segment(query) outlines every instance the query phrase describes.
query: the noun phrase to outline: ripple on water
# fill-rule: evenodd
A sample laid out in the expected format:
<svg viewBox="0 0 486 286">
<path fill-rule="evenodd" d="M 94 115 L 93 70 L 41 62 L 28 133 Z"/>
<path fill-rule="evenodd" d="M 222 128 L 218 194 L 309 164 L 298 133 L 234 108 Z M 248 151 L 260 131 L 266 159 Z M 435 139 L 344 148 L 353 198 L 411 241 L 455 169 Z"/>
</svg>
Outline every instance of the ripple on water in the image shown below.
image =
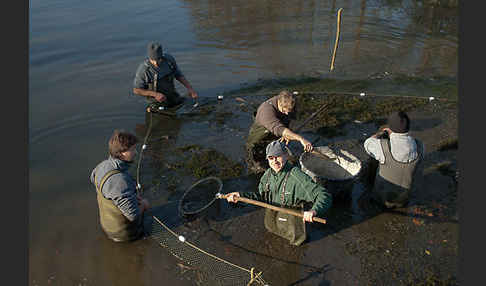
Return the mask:
<svg viewBox="0 0 486 286">
<path fill-rule="evenodd" d="M 49 126 L 37 129 L 30 132 L 30 137 L 29 144 L 36 144 L 47 138 L 51 136 L 57 135 L 75 128 L 79 128 L 89 126 L 93 127 L 107 123 L 117 122 L 127 120 L 140 120 L 144 121 L 145 118 L 143 112 L 142 114 L 133 112 L 134 113 L 122 113 L 119 112 L 115 113 L 107 113 L 85 114 L 76 115 L 68 118 L 63 119 L 59 121 L 55 122 Z"/>
</svg>

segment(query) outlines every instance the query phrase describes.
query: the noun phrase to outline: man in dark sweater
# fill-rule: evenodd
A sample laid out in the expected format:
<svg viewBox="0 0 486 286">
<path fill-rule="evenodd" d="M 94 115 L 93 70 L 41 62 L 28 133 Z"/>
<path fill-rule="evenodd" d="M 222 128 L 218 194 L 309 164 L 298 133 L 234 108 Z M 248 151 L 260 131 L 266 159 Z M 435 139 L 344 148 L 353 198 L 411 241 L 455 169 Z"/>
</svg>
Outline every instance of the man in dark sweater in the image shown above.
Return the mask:
<svg viewBox="0 0 486 286">
<path fill-rule="evenodd" d="M 246 145 L 247 153 L 247 162 L 249 171 L 256 173 L 262 173 L 268 167 L 265 158 L 264 149 L 267 144 L 272 141 L 281 138 L 287 142 L 294 140 L 299 141 L 307 152 L 312 151 L 313 147 L 311 143 L 301 135 L 295 133 L 289 129 L 290 120 L 295 118 L 295 98 L 290 92 L 283 90 L 277 95 L 265 101 L 258 107 L 254 122 L 250 129 Z"/>
<path fill-rule="evenodd" d="M 150 208 L 149 202 L 137 194 L 136 183 L 128 172 L 129 166 L 133 161 L 137 153 L 136 149 L 137 137 L 129 133 L 119 130 L 115 130 L 109 141 L 109 157 L 97 165 L 91 173 L 90 180 L 96 187 L 98 205 L 99 209 L 100 223 L 103 230 L 109 238 L 116 242 L 131 241 L 140 238 L 143 233 L 143 213 Z"/>
</svg>

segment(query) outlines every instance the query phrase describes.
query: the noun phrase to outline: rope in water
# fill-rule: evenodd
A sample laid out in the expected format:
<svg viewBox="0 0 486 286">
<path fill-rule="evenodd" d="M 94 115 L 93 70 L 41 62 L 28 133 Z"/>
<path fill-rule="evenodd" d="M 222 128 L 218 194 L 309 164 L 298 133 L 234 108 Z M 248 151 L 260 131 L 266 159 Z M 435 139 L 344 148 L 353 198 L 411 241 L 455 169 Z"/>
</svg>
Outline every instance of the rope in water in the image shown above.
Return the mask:
<svg viewBox="0 0 486 286">
<path fill-rule="evenodd" d="M 152 112 L 149 112 L 150 116 L 150 119 L 148 128 L 142 145 L 141 148 L 139 159 L 137 165 L 136 177 L 137 187 L 137 192 L 140 194 L 142 191 L 142 187 L 140 181 L 140 175 L 141 163 L 143 155 L 143 151 L 144 151 L 147 145 L 147 142 L 151 132 L 152 126 Z"/>
<path fill-rule="evenodd" d="M 383 97 L 406 98 L 411 98 L 422 99 L 430 101 L 436 100 L 441 101 L 446 101 L 455 102 L 458 100 L 456 99 L 443 98 L 435 97 L 417 96 L 394 94 L 379 94 L 375 93 L 355 92 L 340 91 L 318 90 L 312 90 L 308 91 L 304 91 L 300 93 L 300 94 L 311 95 L 343 95 L 356 96 L 364 98 L 371 97 Z M 247 95 L 256 96 L 275 96 L 279 92 L 265 92 L 263 93 L 240 93 L 232 95 L 236 97 L 241 96 Z M 298 90 L 293 92 L 297 92 L 297 96 L 299 95 Z"/>
</svg>

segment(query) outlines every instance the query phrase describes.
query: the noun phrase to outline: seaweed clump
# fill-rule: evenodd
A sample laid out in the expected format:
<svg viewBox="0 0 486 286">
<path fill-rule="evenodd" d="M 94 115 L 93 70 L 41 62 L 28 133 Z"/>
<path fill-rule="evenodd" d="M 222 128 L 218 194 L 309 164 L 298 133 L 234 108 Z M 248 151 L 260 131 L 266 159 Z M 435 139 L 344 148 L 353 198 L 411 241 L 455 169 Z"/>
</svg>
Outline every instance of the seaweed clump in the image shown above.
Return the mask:
<svg viewBox="0 0 486 286">
<path fill-rule="evenodd" d="M 322 104 L 327 104 L 327 108 L 322 112 L 316 115 L 314 119 L 306 125 L 307 128 L 314 129 L 319 133 L 328 137 L 340 135 L 345 135 L 343 126 L 347 123 L 357 120 L 364 123 L 369 122 L 373 122 L 378 125 L 382 122 L 382 118 L 397 110 L 409 111 L 423 105 L 427 104 L 427 100 L 420 98 L 386 97 L 368 96 L 365 98 L 354 96 L 338 94 L 319 96 L 304 94 L 298 97 L 297 105 L 297 119 L 303 121 L 318 109 Z"/>
<path fill-rule="evenodd" d="M 199 179 L 210 176 L 215 176 L 223 179 L 241 176 L 244 168 L 242 164 L 231 160 L 217 150 L 210 148 L 204 148 L 198 145 L 186 145 L 176 149 L 176 152 L 181 156 L 177 156 L 180 160 L 172 164 L 173 168 L 189 174 Z"/>
</svg>

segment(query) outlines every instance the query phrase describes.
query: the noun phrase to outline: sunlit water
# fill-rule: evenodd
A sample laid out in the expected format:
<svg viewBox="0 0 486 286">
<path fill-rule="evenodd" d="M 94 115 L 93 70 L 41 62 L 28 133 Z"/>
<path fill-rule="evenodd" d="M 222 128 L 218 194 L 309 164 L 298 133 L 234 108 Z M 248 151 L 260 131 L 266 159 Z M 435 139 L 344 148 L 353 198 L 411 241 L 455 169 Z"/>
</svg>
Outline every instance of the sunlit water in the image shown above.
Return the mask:
<svg viewBox="0 0 486 286">
<path fill-rule="evenodd" d="M 137 245 L 124 248 L 107 244 L 98 225 L 94 190 L 88 180 L 93 167 L 107 156 L 107 141 L 114 128 L 123 128 L 134 133 L 137 126 L 145 124 L 144 101 L 129 94 L 136 68 L 146 55 L 146 44 L 152 40 L 160 41 L 166 50 L 175 57 L 179 66 L 201 97 L 215 97 L 217 93 L 265 78 L 286 77 L 302 75 L 345 78 L 366 78 L 374 74 L 387 72 L 423 76 L 457 76 L 457 13 L 424 7 L 414 1 L 267 1 L 251 0 L 231 1 L 153 0 L 131 1 L 84 1 L 34 0 L 30 2 L 29 69 L 29 280 L 31 285 L 160 285 L 156 273 L 171 273 L 169 268 L 164 268 L 164 258 Z M 242 123 L 241 130 L 211 129 L 211 123 L 186 120 L 178 132 L 180 142 L 196 141 L 214 147 L 236 160 L 241 159 L 244 140 L 250 122 Z M 334 72 L 329 71 L 336 34 L 338 8 L 343 8 Z M 225 143 L 211 138 L 222 133 L 227 134 Z M 185 94 L 185 89 L 178 84 L 179 91 Z"/>
</svg>

